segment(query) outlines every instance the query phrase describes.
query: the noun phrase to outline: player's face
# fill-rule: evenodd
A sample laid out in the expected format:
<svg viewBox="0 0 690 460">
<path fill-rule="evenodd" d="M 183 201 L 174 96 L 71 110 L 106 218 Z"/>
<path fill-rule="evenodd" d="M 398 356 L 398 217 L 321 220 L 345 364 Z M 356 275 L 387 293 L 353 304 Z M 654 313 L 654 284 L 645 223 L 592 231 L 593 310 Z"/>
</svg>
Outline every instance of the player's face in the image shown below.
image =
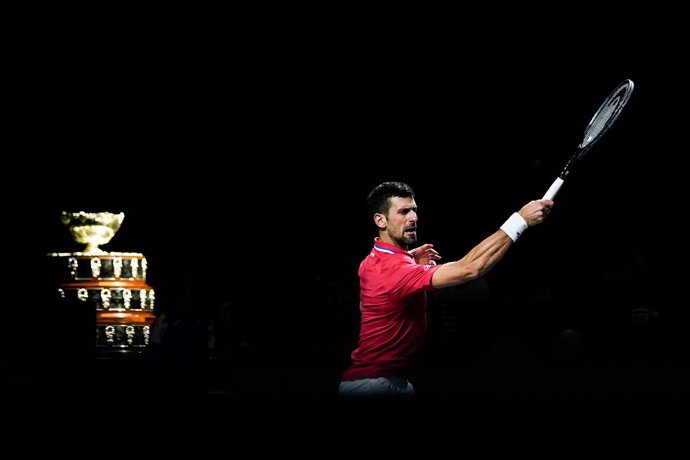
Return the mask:
<svg viewBox="0 0 690 460">
<path fill-rule="evenodd" d="M 418 219 L 417 212 L 417 206 L 414 199 L 410 197 L 406 198 L 394 197 L 390 201 L 390 207 L 386 217 L 387 226 L 386 227 L 386 232 L 391 241 L 401 247 L 406 248 L 417 241 L 417 223 Z"/>
</svg>

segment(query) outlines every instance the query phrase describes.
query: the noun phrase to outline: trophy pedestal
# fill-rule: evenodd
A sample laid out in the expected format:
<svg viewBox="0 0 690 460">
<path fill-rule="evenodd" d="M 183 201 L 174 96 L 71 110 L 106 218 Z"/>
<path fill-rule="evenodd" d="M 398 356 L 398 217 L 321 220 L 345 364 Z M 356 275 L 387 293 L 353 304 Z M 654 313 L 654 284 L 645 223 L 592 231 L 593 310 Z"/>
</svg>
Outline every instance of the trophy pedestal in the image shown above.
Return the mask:
<svg viewBox="0 0 690 460">
<path fill-rule="evenodd" d="M 147 261 L 141 253 L 119 253 L 115 252 L 98 254 L 76 253 L 54 253 L 48 254 L 52 279 L 56 281 L 57 304 L 59 308 L 71 312 L 85 312 L 82 316 L 91 318 L 95 333 L 92 343 L 98 354 L 140 354 L 147 351 L 150 340 L 150 329 L 155 318 L 154 311 L 155 291 L 146 282 Z"/>
</svg>

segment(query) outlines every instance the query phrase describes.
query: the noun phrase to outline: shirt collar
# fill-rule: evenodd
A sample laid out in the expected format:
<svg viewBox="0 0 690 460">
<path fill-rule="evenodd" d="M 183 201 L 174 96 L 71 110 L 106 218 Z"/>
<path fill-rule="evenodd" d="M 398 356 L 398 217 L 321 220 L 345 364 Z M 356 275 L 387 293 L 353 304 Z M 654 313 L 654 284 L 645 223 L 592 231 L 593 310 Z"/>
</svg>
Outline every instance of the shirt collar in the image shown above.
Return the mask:
<svg viewBox="0 0 690 460">
<path fill-rule="evenodd" d="M 403 254 L 410 255 L 410 253 L 396 245 L 382 241 L 379 236 L 374 239 L 374 250 L 377 252 L 392 254 Z"/>
</svg>

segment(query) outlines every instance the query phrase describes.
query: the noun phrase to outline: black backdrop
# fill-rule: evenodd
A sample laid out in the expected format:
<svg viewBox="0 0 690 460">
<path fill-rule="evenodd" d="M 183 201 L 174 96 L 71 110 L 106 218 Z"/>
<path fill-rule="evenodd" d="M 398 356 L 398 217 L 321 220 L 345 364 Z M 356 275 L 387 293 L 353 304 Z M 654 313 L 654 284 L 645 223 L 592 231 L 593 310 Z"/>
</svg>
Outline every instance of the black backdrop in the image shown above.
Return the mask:
<svg viewBox="0 0 690 460">
<path fill-rule="evenodd" d="M 192 272 L 211 309 L 229 300 L 244 311 L 238 334 L 260 343 L 261 356 L 282 369 L 305 366 L 338 374 L 356 333 L 356 269 L 374 237 L 364 203 L 368 190 L 383 180 L 404 180 L 416 189 L 422 242 L 434 242 L 446 260 L 456 260 L 528 200 L 541 197 L 572 152 L 595 109 L 614 86 L 627 77 L 637 84 L 632 99 L 615 126 L 592 150 L 582 168 L 564 185 L 548 223 L 530 231 L 486 279 L 497 311 L 478 320 L 546 324 L 536 332 L 557 337 L 572 330 L 608 343 L 629 338 L 630 308 L 638 305 L 658 313 L 663 355 L 683 364 L 685 312 L 677 298 L 684 260 L 681 194 L 682 120 L 671 112 L 682 111 L 681 94 L 670 94 L 671 81 L 681 70 L 673 55 L 674 40 L 644 44 L 609 61 L 596 55 L 584 66 L 578 48 L 556 53 L 523 41 L 480 50 L 425 41 L 421 43 L 288 41 L 255 39 L 250 46 L 180 48 L 125 54 L 113 47 L 96 54 L 80 49 L 70 53 L 47 41 L 38 42 L 34 53 L 20 56 L 2 171 L 5 209 L 4 228 L 12 321 L 27 325 L 41 322 L 40 276 L 32 275 L 47 251 L 78 249 L 58 220 L 61 210 L 125 211 L 123 227 L 106 249 L 144 252 L 150 260 L 150 281 L 160 294 L 159 311 L 166 311 L 183 270 Z M 13 347 L 24 334 L 20 327 L 8 335 Z M 545 340 L 539 352 L 548 354 L 553 342 Z M 506 304 L 520 311 L 501 316 Z"/>
</svg>

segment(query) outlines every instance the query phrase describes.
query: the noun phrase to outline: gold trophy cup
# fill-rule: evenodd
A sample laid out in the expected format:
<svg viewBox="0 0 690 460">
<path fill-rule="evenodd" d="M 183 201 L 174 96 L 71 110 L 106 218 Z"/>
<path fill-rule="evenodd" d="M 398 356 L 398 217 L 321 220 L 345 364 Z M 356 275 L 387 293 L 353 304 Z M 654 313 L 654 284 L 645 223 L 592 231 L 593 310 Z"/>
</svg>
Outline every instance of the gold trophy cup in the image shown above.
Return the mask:
<svg viewBox="0 0 690 460">
<path fill-rule="evenodd" d="M 87 245 L 82 253 L 86 255 L 103 254 L 108 253 L 97 246 L 108 243 L 119 229 L 125 216 L 122 212 L 117 214 L 108 212 L 67 212 L 63 211 L 61 219 L 63 224 L 67 226 L 72 236 L 75 241 Z"/>
</svg>

